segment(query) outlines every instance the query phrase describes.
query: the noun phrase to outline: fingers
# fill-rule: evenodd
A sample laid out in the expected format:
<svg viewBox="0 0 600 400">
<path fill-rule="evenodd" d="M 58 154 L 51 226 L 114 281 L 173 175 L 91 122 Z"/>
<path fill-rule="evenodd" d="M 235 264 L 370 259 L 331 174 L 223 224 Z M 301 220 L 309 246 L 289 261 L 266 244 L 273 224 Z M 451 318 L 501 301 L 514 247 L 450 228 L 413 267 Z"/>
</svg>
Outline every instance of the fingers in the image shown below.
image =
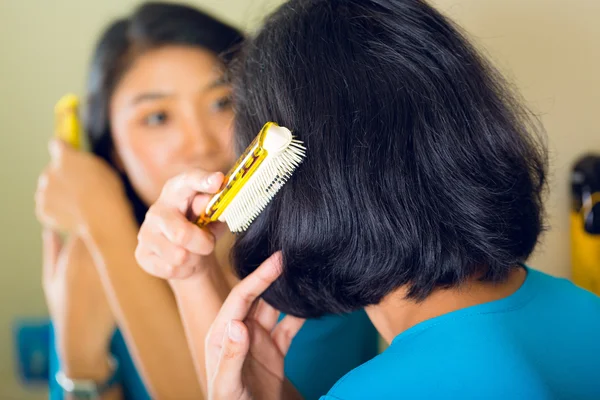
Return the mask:
<svg viewBox="0 0 600 400">
<path fill-rule="evenodd" d="M 290 315 L 288 315 L 276 326 L 271 335 L 274 341 L 282 355 L 286 355 L 288 351 L 293 339 L 303 325 L 305 321 L 304 319 L 295 317 Z"/>
<path fill-rule="evenodd" d="M 54 275 L 55 269 L 62 246 L 62 241 L 58 233 L 48 228 L 44 228 L 42 233 L 43 269 L 43 279 L 49 279 Z"/>
<path fill-rule="evenodd" d="M 199 170 L 193 170 L 178 176 L 169 180 L 163 189 L 159 201 L 167 206 L 176 208 L 181 213 L 186 214 L 194 198 L 200 193 L 213 194 L 218 192 L 224 177 L 221 172 L 211 173 Z"/>
<path fill-rule="evenodd" d="M 49 181 L 49 172 L 47 169 L 42 172 L 38 178 L 37 185 L 37 192 L 43 191 L 47 188 Z"/>
<path fill-rule="evenodd" d="M 210 200 L 212 199 L 212 195 L 197 195 L 193 200 L 191 204 L 188 216 L 191 221 L 197 221 L 198 217 L 204 213 Z M 225 233 L 229 231 L 227 224 L 219 221 L 215 221 L 208 225 L 208 228 L 213 235 L 217 240 L 222 237 Z"/>
<path fill-rule="evenodd" d="M 51 157 L 51 162 L 54 164 L 59 165 L 63 163 L 65 159 L 68 155 L 70 151 L 74 151 L 70 146 L 61 139 L 54 138 L 49 141 L 48 148 L 49 153 Z"/>
<path fill-rule="evenodd" d="M 170 209 L 158 204 L 150 209 L 138 234 L 138 245 L 136 249 L 135 256 L 138 263 L 146 272 L 164 279 L 182 279 L 190 276 L 200 264 L 202 256 L 211 254 L 215 246 L 215 239 L 210 232 L 201 229 L 189 221 L 176 210 Z"/>
<path fill-rule="evenodd" d="M 226 335 L 224 335 L 222 346 L 218 362 L 216 365 L 216 371 L 207 371 L 209 377 L 212 376 L 212 380 L 209 383 L 209 395 L 210 399 L 215 400 L 236 399 L 241 398 L 244 391 L 244 386 L 242 378 L 243 365 L 248 354 L 249 346 L 249 337 L 247 328 L 242 322 L 236 321 L 230 321 L 227 327 Z"/>
<path fill-rule="evenodd" d="M 155 276 L 162 279 L 186 279 L 196 273 L 197 269 L 201 262 L 200 260 L 191 260 L 185 265 L 176 266 L 166 262 L 159 256 L 154 253 L 140 254 L 137 249 L 135 255 L 136 260 L 142 269 L 151 275 Z"/>
<path fill-rule="evenodd" d="M 54 138 L 48 141 L 48 150 L 50 155 L 53 159 L 55 158 L 59 158 L 64 150 L 65 144 L 59 139 Z"/>
<path fill-rule="evenodd" d="M 62 199 L 65 189 L 56 167 L 52 165 L 45 168 L 38 178 L 36 190 L 34 197 L 35 205 L 35 213 L 38 220 L 43 225 L 55 227 L 56 225 L 55 221 L 50 217 L 57 209 L 61 209 L 65 206 L 60 200 Z"/>
<path fill-rule="evenodd" d="M 187 250 L 182 247 L 175 244 L 160 233 L 153 234 L 151 238 L 147 240 L 148 232 L 146 229 L 144 232 L 140 232 L 140 240 L 147 242 L 147 250 L 159 257 L 167 264 L 179 266 L 183 266 L 189 258 L 190 254 Z"/>
<path fill-rule="evenodd" d="M 37 219 L 41 222 L 44 223 L 47 205 L 47 194 L 50 180 L 52 173 L 47 169 L 39 175 L 37 186 L 34 198 L 35 204 L 35 211 Z"/>
<path fill-rule="evenodd" d="M 251 313 L 249 319 L 253 320 L 260 324 L 267 332 L 271 332 L 275 327 L 279 318 L 280 312 L 261 299 Z"/>
<path fill-rule="evenodd" d="M 158 200 L 149 210 L 138 234 L 138 245 L 136 249 L 136 260 L 143 269 L 156 276 L 167 279 L 186 277 L 197 267 L 201 256 L 208 256 L 214 251 L 215 243 L 215 238 L 210 231 L 201 229 L 187 218 L 191 208 L 195 203 L 197 207 L 206 206 L 211 197 L 209 194 L 217 193 L 224 178 L 223 173 L 209 173 L 199 170 L 193 170 L 173 178 L 167 182 Z"/>
<path fill-rule="evenodd" d="M 214 361 L 215 357 L 214 352 L 219 345 L 226 331 L 227 324 L 232 320 L 243 321 L 248 317 L 256 299 L 278 278 L 281 273 L 281 258 L 280 253 L 275 253 L 252 273 L 234 287 L 229 294 L 212 324 L 208 334 L 205 339 L 206 359 L 207 370 L 210 370 L 214 365 Z"/>
<path fill-rule="evenodd" d="M 195 221 L 199 218 L 198 217 L 204 213 L 209 203 L 212 198 L 213 194 L 199 194 L 194 197 L 191 202 L 188 212 L 188 216 L 190 220 Z"/>
<path fill-rule="evenodd" d="M 154 232 L 159 232 L 175 246 L 179 246 L 193 254 L 206 255 L 210 254 L 214 250 L 215 240 L 213 235 L 206 231 L 201 229 L 193 223 L 189 221 L 180 213 L 176 211 L 161 207 L 157 207 L 148 213 L 149 222 L 154 228 Z"/>
<path fill-rule="evenodd" d="M 249 275 L 233 288 L 223 305 L 215 321 L 223 325 L 232 320 L 245 320 L 254 302 L 281 274 L 281 256 L 279 251 L 270 257 L 257 268 L 254 272 Z"/>
<path fill-rule="evenodd" d="M 213 252 L 215 244 L 215 238 L 210 232 L 201 229 L 192 223 L 184 219 L 182 215 L 172 215 L 172 219 L 167 215 L 159 221 L 158 227 L 168 240 L 174 244 L 178 245 L 192 253 L 202 255 L 207 255 Z"/>
</svg>

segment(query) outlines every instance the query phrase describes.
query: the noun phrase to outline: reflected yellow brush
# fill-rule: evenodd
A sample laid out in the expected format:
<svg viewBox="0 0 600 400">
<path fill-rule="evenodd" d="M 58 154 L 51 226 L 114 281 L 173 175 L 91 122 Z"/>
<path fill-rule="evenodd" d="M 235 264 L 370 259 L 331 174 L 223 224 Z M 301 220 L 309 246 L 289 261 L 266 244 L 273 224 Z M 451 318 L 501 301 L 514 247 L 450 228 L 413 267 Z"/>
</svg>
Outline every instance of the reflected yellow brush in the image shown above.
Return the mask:
<svg viewBox="0 0 600 400">
<path fill-rule="evenodd" d="M 81 143 L 82 131 L 78 116 L 79 101 L 76 95 L 68 94 L 64 96 L 56 103 L 54 111 L 55 115 L 55 137 L 64 141 L 76 149 L 81 149 Z"/>
<path fill-rule="evenodd" d="M 295 139 L 290 130 L 273 122 L 268 122 L 244 152 L 226 176 L 221 191 L 213 196 L 204 213 L 198 218 L 197 223 L 200 227 L 204 227 L 210 223 L 218 220 L 227 224 L 231 232 L 238 233 L 246 230 L 256 217 L 260 214 L 305 158 L 306 154 L 304 144 L 299 140 Z"/>
</svg>

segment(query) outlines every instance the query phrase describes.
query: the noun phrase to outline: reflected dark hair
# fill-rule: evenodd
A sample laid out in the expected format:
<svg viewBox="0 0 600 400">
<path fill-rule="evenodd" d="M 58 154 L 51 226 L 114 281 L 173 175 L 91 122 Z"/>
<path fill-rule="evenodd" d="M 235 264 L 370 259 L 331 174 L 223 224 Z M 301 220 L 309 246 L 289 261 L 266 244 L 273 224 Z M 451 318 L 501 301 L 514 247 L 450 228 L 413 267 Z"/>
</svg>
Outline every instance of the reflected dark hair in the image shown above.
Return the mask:
<svg viewBox="0 0 600 400">
<path fill-rule="evenodd" d="M 114 150 L 110 125 L 109 106 L 112 95 L 120 80 L 138 57 L 148 51 L 169 45 L 179 45 L 203 48 L 216 54 L 227 65 L 243 38 L 242 32 L 192 7 L 173 3 L 147 2 L 138 7 L 129 18 L 117 20 L 107 27 L 96 46 L 87 83 L 87 99 L 84 111 L 85 128 L 91 148 L 94 153 L 108 162 L 114 167 Z M 141 225 L 148 208 L 134 190 L 127 176 L 122 175 L 128 197 L 131 201 L 136 218 Z"/>
<path fill-rule="evenodd" d="M 425 2 L 417 0 L 298 0 L 287 2 L 268 18 L 263 29 L 247 44 L 238 62 L 239 75 L 234 83 L 236 130 L 242 148 L 248 144 L 266 121 L 274 121 L 293 130 L 306 144 L 308 157 L 275 198 L 244 234 L 239 235 L 233 249 L 233 262 L 240 276 L 246 276 L 273 252 L 283 251 L 283 275 L 264 295 L 266 300 L 285 313 L 312 318 L 328 313 L 344 313 L 378 303 L 398 287 L 408 287 L 408 299 L 423 300 L 436 288 L 454 287 L 475 276 L 487 281 L 501 281 L 532 253 L 543 227 L 543 198 L 547 159 L 537 120 L 523 107 L 499 73 L 481 56 L 453 23 Z"/>
</svg>

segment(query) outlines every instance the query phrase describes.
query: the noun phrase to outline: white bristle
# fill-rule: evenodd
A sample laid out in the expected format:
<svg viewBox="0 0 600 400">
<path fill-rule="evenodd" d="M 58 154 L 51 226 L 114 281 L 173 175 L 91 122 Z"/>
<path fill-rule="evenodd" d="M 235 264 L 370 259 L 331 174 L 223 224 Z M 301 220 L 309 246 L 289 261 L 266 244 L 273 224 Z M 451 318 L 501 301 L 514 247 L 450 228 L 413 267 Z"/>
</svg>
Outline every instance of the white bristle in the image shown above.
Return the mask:
<svg viewBox="0 0 600 400">
<path fill-rule="evenodd" d="M 285 148 L 277 152 L 270 152 L 222 214 L 219 220 L 226 222 L 231 232 L 241 232 L 246 230 L 254 220 L 264 209 L 290 177 L 306 156 L 305 148 L 300 140 L 292 139 Z"/>
</svg>

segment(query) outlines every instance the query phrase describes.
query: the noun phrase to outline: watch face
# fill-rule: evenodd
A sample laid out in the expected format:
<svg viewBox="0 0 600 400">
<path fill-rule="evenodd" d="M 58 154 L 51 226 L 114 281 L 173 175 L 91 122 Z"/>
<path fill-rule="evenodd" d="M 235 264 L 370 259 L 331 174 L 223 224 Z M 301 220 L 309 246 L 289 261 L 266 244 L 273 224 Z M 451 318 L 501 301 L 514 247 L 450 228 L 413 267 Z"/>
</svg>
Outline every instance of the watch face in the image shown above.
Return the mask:
<svg viewBox="0 0 600 400">
<path fill-rule="evenodd" d="M 71 396 L 75 398 L 76 399 L 88 400 L 97 399 L 100 397 L 98 393 L 95 389 L 91 391 L 89 390 L 76 390 L 76 389 L 71 392 L 70 391 Z"/>
<path fill-rule="evenodd" d="M 79 399 L 99 399 L 99 394 L 98 387 L 94 381 L 86 380 L 74 380 L 67 378 L 61 371 L 56 374 L 56 380 L 66 393 L 71 394 L 74 398 Z"/>
<path fill-rule="evenodd" d="M 120 376 L 120 370 L 118 361 L 112 356 L 109 361 L 113 370 L 112 376 L 105 382 L 100 383 L 90 380 L 78 380 L 70 379 L 61 371 L 57 372 L 55 376 L 56 381 L 63 390 L 64 392 L 69 393 L 74 399 L 100 399 L 102 393 L 109 389 L 118 383 Z"/>
</svg>

